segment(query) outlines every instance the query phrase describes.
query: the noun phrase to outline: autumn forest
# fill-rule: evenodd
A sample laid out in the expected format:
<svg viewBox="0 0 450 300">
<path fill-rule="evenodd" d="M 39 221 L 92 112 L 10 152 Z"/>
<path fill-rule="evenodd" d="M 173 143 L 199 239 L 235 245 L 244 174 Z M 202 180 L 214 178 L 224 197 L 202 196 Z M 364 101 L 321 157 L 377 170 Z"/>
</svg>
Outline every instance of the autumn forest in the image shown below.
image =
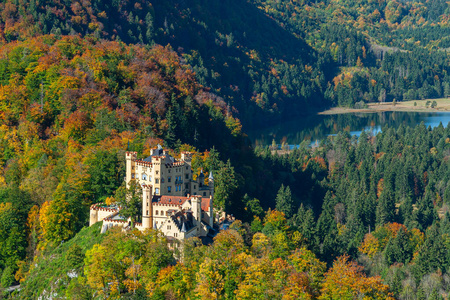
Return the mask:
<svg viewBox="0 0 450 300">
<path fill-rule="evenodd" d="M 447 125 L 386 128 L 376 135 L 364 132 L 358 137 L 343 131 L 312 148 L 307 140 L 286 154 L 275 147 L 253 147 L 245 130 L 301 117 L 332 107 L 362 108 L 369 103 L 441 98 L 450 96 L 449 3 L 442 0 L 385 1 L 359 0 L 280 0 L 222 0 L 166 1 L 88 0 L 84 1 L 5 0 L 0 3 L 0 299 L 450 299 L 450 129 Z M 112 230 L 100 235 L 101 223 L 89 227 L 89 207 L 96 203 L 114 203 L 117 190 L 124 186 L 125 150 L 136 151 L 142 159 L 159 143 L 176 157 L 182 151 L 193 151 L 192 168 L 195 176 L 212 170 L 215 181 L 214 205 L 237 218 L 227 230 L 221 230 L 207 246 L 197 238 L 186 239 L 173 251 L 162 233 L 153 229 L 145 232 Z"/>
</svg>

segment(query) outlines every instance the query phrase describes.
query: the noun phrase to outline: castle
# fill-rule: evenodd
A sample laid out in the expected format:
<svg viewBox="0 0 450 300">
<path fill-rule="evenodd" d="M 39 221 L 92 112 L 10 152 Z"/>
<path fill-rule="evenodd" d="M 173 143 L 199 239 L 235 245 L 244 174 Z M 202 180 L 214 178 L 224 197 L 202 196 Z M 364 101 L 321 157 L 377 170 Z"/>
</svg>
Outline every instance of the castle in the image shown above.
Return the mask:
<svg viewBox="0 0 450 300">
<path fill-rule="evenodd" d="M 143 194 L 142 201 L 142 223 L 135 223 L 135 227 L 140 230 L 155 229 L 162 231 L 169 240 L 180 240 L 191 237 L 199 237 L 206 236 L 214 224 L 213 211 L 214 181 L 212 173 L 210 173 L 206 183 L 205 177 L 202 171 L 195 181 L 193 177 L 193 172 L 191 166 L 192 152 L 181 152 L 181 159 L 177 160 L 165 151 L 158 145 L 157 149 L 152 149 L 150 156 L 144 159 L 137 159 L 137 152 L 126 152 L 126 183 L 128 188 L 131 180 L 138 180 L 142 187 Z M 113 226 L 120 226 L 127 230 L 130 226 L 129 221 L 119 215 L 120 208 L 116 206 L 108 206 L 95 204 L 90 207 L 90 226 L 99 221 L 103 221 L 102 232 Z"/>
</svg>

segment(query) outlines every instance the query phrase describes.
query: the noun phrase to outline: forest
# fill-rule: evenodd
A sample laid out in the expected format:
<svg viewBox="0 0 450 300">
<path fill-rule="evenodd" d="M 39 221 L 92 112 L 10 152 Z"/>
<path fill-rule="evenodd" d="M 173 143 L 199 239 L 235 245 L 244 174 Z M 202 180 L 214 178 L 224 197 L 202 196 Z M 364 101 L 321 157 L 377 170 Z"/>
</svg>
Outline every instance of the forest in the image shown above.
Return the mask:
<svg viewBox="0 0 450 300">
<path fill-rule="evenodd" d="M 448 299 L 450 294 L 450 164 L 450 129 L 441 125 L 433 129 L 422 124 L 414 127 L 385 128 L 375 136 L 366 132 L 357 137 L 344 132 L 325 139 L 312 149 L 306 140 L 296 149 L 280 156 L 273 147 L 252 147 L 245 129 L 293 117 L 300 118 L 332 106 L 361 107 L 364 103 L 447 97 L 450 93 L 448 45 L 448 4 L 442 0 L 426 1 L 239 1 L 90 1 L 4 0 L 0 4 L 0 299 L 257 299 Z M 206 246 L 195 238 L 181 242 L 182 252 L 169 249 L 166 238 L 158 232 L 113 231 L 100 235 L 100 226 L 87 227 L 90 204 L 109 203 L 123 186 L 125 150 L 137 151 L 142 158 L 159 143 L 176 155 L 181 151 L 193 151 L 193 174 L 212 171 L 215 179 L 215 204 L 238 219 Z M 19 284 L 21 289 L 10 293 L 6 288 Z"/>
<path fill-rule="evenodd" d="M 31 0 L 21 1 L 5 0 L 0 3 L 0 28 L 0 42 L 6 43 L 47 34 L 58 36 L 71 35 L 145 45 L 170 45 L 185 62 L 191 66 L 199 83 L 223 99 L 233 112 L 247 127 L 258 126 L 268 119 L 274 122 L 283 118 L 309 114 L 332 106 L 360 107 L 364 103 L 447 97 L 450 93 L 450 80 L 448 76 L 448 5 L 444 0 L 399 2 L 393 1 L 264 1 L 260 0 L 244 1 L 231 0 L 223 1 L 175 1 L 168 3 L 157 1 L 57 1 Z"/>
</svg>

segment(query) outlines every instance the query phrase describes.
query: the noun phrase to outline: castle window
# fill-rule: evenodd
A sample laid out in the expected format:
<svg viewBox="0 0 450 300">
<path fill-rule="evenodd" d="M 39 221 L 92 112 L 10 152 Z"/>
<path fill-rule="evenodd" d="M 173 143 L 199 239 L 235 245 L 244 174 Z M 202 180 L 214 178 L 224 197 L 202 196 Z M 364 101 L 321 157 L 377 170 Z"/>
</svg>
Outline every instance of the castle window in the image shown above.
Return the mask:
<svg viewBox="0 0 450 300">
<path fill-rule="evenodd" d="M 185 174 L 185 179 L 189 179 L 189 174 Z"/>
<path fill-rule="evenodd" d="M 149 213 L 147 209 L 146 214 L 147 216 Z"/>
<path fill-rule="evenodd" d="M 142 174 L 142 180 L 147 180 L 147 175 L 146 174 Z"/>
<path fill-rule="evenodd" d="M 168 173 L 171 173 L 171 171 L 172 170 L 168 169 Z"/>
<path fill-rule="evenodd" d="M 171 193 L 171 186 L 168 186 L 168 193 Z"/>
<path fill-rule="evenodd" d="M 160 174 L 159 173 L 159 171 L 156 171 L 156 175 Z"/>
<path fill-rule="evenodd" d="M 206 196 L 206 192 L 203 192 L 203 196 Z"/>
<path fill-rule="evenodd" d="M 155 178 L 155 183 L 158 184 L 159 183 L 159 179 L 157 178 Z"/>
<path fill-rule="evenodd" d="M 132 170 L 136 169 L 134 168 L 136 167 L 132 166 Z"/>
<path fill-rule="evenodd" d="M 185 185 L 185 189 L 188 189 L 189 187 L 187 182 Z"/>
<path fill-rule="evenodd" d="M 132 180 L 133 179 L 135 178 L 135 174 L 133 172 L 131 175 Z"/>
<path fill-rule="evenodd" d="M 194 189 L 196 189 L 196 185 L 194 185 Z"/>
<path fill-rule="evenodd" d="M 170 230 L 171 228 L 170 224 L 169 226 L 168 224 L 167 229 Z"/>
<path fill-rule="evenodd" d="M 161 180 L 161 183 L 164 183 L 164 178 L 162 176 Z"/>
<path fill-rule="evenodd" d="M 159 194 L 159 188 L 155 188 L 155 192 L 158 196 Z"/>
<path fill-rule="evenodd" d="M 168 182 L 171 182 L 171 177 L 169 175 L 168 179 Z"/>
<path fill-rule="evenodd" d="M 158 215 L 158 210 L 156 210 L 155 213 L 155 215 Z"/>
<path fill-rule="evenodd" d="M 152 177 L 150 175 L 148 178 L 148 181 L 152 182 L 150 181 L 152 181 Z"/>
<path fill-rule="evenodd" d="M 186 170 L 188 170 L 188 166 L 186 166 Z"/>
</svg>

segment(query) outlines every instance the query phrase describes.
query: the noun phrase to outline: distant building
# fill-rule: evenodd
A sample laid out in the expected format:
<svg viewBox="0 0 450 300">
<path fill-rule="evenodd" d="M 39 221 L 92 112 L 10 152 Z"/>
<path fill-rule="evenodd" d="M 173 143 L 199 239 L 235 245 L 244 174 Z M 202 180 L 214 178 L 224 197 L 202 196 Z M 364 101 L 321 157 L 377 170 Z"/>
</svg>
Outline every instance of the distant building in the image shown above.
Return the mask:
<svg viewBox="0 0 450 300">
<path fill-rule="evenodd" d="M 212 173 L 210 173 L 206 185 L 203 170 L 195 181 L 191 167 L 192 152 L 181 152 L 181 160 L 176 160 L 159 146 L 151 151 L 151 155 L 143 160 L 137 159 L 137 152 L 126 152 L 126 176 L 127 188 L 131 180 L 138 180 L 142 187 L 143 192 L 142 207 L 142 223 L 136 223 L 135 227 L 140 230 L 152 228 L 162 231 L 168 238 L 181 240 L 190 237 L 199 237 L 206 236 L 214 224 L 213 210 L 214 180 Z M 129 225 L 129 221 L 121 217 L 117 206 L 107 206 L 95 204 L 90 207 L 90 226 L 99 221 L 103 221 L 102 232 L 113 226 L 120 226 L 126 229 Z"/>
</svg>

